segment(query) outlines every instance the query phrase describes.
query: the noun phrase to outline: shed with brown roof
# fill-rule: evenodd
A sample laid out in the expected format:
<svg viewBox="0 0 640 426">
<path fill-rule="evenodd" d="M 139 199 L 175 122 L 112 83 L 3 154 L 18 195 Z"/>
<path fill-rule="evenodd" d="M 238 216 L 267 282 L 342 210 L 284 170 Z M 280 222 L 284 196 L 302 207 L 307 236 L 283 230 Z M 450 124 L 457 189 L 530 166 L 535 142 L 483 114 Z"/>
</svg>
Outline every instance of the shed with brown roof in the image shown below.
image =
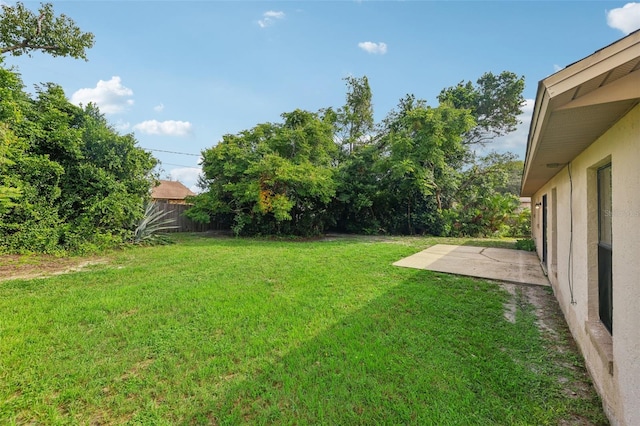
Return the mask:
<svg viewBox="0 0 640 426">
<path fill-rule="evenodd" d="M 152 191 L 151 196 L 153 200 L 160 203 L 179 204 L 186 204 L 186 198 L 189 196 L 197 195 L 196 194 L 179 181 L 160 180 L 159 185 L 153 188 Z"/>
</svg>

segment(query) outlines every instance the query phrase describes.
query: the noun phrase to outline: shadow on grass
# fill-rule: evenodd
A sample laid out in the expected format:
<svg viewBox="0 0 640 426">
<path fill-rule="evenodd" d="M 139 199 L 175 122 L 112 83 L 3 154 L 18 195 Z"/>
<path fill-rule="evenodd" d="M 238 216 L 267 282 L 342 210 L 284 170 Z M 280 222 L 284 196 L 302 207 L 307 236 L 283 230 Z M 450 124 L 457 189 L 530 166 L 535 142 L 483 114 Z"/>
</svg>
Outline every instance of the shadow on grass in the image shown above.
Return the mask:
<svg viewBox="0 0 640 426">
<path fill-rule="evenodd" d="M 416 270 L 407 279 L 367 305 L 270 363 L 258 366 L 255 376 L 239 381 L 219 398 L 210 401 L 188 420 L 193 423 L 240 424 L 554 424 L 577 418 L 589 424 L 606 424 L 592 388 L 584 397 L 568 396 L 560 380 L 570 373 L 559 364 L 548 362 L 548 349 L 537 328 L 532 310 L 524 304 L 519 305 L 515 323 L 505 320 L 503 310 L 507 295 L 496 283 Z"/>
</svg>

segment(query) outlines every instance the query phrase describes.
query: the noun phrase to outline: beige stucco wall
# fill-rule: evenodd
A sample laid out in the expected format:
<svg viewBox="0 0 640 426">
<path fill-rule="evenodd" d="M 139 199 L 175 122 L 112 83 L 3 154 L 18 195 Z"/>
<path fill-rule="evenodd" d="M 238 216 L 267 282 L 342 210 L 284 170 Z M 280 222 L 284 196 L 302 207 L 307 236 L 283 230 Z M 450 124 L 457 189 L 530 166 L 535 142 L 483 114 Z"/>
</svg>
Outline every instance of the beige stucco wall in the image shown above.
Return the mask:
<svg viewBox="0 0 640 426">
<path fill-rule="evenodd" d="M 548 273 L 556 295 L 575 339 L 584 355 L 587 367 L 602 398 L 603 404 L 613 425 L 640 425 L 640 105 L 637 105 L 567 166 L 558 170 L 558 174 L 532 197 L 532 205 L 542 202 L 542 196 L 547 194 Z M 609 334 L 600 323 L 598 315 L 597 274 L 597 206 L 596 169 L 610 162 L 612 166 L 613 300 L 613 336 Z M 537 245 L 538 254 L 542 258 L 542 209 L 533 208 L 532 233 Z"/>
</svg>

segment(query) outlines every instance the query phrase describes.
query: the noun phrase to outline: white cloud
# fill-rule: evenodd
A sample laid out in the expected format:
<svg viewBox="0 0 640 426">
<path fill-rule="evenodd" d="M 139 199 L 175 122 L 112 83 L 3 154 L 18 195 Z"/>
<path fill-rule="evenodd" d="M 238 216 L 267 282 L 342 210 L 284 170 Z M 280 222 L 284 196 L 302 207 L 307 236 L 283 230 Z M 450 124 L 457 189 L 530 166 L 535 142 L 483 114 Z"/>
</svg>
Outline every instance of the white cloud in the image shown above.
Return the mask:
<svg viewBox="0 0 640 426">
<path fill-rule="evenodd" d="M 284 12 L 280 11 L 268 11 L 264 13 L 264 17 L 272 18 L 276 19 L 280 19 L 284 18 L 285 14 Z"/>
<path fill-rule="evenodd" d="M 281 11 L 268 11 L 263 13 L 263 18 L 260 20 L 258 20 L 258 25 L 263 28 L 273 25 L 277 20 L 285 19 L 285 13 Z"/>
<path fill-rule="evenodd" d="M 563 69 L 563 67 L 559 65 L 555 64 L 553 66 L 554 72 L 557 72 Z"/>
<path fill-rule="evenodd" d="M 358 47 L 367 52 L 373 54 L 380 54 L 384 55 L 387 51 L 387 44 L 383 42 L 376 43 L 374 42 L 367 41 L 358 43 Z"/>
<path fill-rule="evenodd" d="M 108 81 L 99 80 L 95 88 L 82 88 L 71 95 L 71 102 L 76 105 L 92 103 L 98 106 L 101 112 L 107 114 L 115 114 L 123 111 L 129 106 L 133 105 L 134 101 L 130 97 L 134 95 L 132 90 L 122 85 L 120 76 L 114 76 Z"/>
<path fill-rule="evenodd" d="M 170 120 L 160 122 L 156 120 L 147 120 L 133 126 L 133 129 L 147 134 L 160 135 L 181 136 L 185 136 L 191 133 L 192 126 L 191 122 Z"/>
<path fill-rule="evenodd" d="M 165 104 L 161 103 L 160 104 L 153 107 L 154 111 L 158 112 L 162 112 L 164 109 L 164 105 Z"/>
<path fill-rule="evenodd" d="M 124 132 L 128 130 L 131 127 L 129 122 L 126 122 L 122 120 L 117 120 L 115 124 L 114 125 L 115 129 L 120 132 Z"/>
<path fill-rule="evenodd" d="M 199 178 L 202 173 L 202 169 L 198 167 L 184 167 L 182 168 L 175 168 L 169 171 L 169 175 L 172 180 L 176 180 L 181 182 L 195 193 L 199 193 L 201 190 L 197 185 Z"/>
<path fill-rule="evenodd" d="M 510 151 L 517 155 L 519 158 L 524 160 L 528 136 L 535 100 L 533 99 L 526 99 L 522 109 L 522 113 L 518 118 L 521 123 L 517 127 L 515 131 L 504 136 L 497 138 L 486 146 L 486 151 L 492 151 L 505 152 Z"/>
<path fill-rule="evenodd" d="M 640 3 L 627 3 L 621 8 L 617 8 L 607 12 L 607 24 L 611 27 L 619 30 L 626 34 L 628 34 L 640 28 Z"/>
</svg>

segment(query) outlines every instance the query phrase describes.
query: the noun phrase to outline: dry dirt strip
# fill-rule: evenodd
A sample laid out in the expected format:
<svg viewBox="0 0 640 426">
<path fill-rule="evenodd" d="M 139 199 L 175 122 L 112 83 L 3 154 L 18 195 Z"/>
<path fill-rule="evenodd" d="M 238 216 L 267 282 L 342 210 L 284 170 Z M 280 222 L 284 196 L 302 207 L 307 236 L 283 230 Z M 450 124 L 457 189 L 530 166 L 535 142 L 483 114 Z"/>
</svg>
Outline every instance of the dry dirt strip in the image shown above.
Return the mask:
<svg viewBox="0 0 640 426">
<path fill-rule="evenodd" d="M 51 276 L 81 271 L 91 266 L 107 263 L 107 260 L 102 258 L 59 258 L 52 256 L 0 255 L 0 282 L 5 281 L 19 279 L 26 279 L 45 278 Z"/>
</svg>

